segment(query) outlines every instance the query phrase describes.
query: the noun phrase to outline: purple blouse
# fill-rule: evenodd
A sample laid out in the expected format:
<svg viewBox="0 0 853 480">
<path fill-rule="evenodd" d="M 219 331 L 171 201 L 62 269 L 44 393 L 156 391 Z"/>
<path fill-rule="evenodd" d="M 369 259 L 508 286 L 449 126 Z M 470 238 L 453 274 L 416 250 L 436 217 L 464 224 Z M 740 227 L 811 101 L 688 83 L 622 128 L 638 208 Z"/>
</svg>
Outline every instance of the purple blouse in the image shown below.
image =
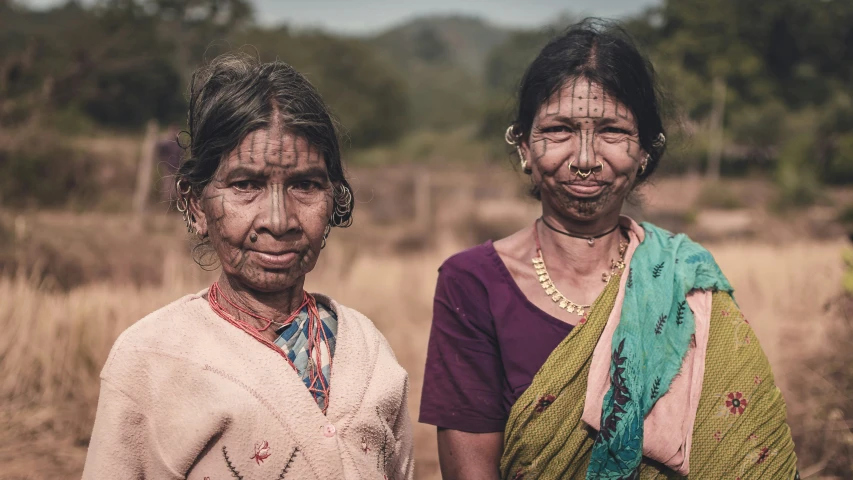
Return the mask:
<svg viewBox="0 0 853 480">
<path fill-rule="evenodd" d="M 551 353 L 571 331 L 572 326 L 545 313 L 529 301 L 518 286 L 492 244 L 488 242 L 451 256 L 440 268 L 434 300 L 434 309 L 424 379 L 419 421 L 445 428 L 475 433 L 502 432 L 513 404 L 530 385 L 535 375 Z"/>
</svg>

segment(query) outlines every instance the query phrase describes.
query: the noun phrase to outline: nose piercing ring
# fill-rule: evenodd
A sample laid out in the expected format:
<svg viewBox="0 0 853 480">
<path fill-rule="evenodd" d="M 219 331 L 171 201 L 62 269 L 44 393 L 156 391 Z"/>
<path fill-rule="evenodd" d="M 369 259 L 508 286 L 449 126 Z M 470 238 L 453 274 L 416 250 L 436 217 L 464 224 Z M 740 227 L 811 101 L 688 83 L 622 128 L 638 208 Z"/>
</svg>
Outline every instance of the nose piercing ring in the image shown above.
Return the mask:
<svg viewBox="0 0 853 480">
<path fill-rule="evenodd" d="M 600 160 L 597 161 L 598 165 L 588 170 L 584 171 L 578 167 L 574 167 L 575 169 L 575 174 L 583 179 L 587 178 L 590 175 L 597 170 L 599 171 L 603 171 L 603 164 Z M 574 160 L 571 160 L 568 166 L 571 173 L 572 171 L 572 166 Z"/>
</svg>

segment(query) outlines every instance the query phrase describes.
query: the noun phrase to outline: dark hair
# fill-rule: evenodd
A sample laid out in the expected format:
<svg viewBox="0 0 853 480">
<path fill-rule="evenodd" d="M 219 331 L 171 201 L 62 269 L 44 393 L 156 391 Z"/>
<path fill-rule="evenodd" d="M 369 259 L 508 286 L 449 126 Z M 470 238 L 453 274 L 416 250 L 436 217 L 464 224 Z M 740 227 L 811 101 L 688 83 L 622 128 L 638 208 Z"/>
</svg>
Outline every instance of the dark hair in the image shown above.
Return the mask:
<svg viewBox="0 0 853 480">
<path fill-rule="evenodd" d="M 343 171 L 337 128 L 328 108 L 313 85 L 290 65 L 279 61 L 263 63 L 246 53 L 221 55 L 194 72 L 191 80 L 188 119 L 188 141 L 181 144 L 187 152 L 177 174 L 178 180 L 198 195 L 211 180 L 222 159 L 236 148 L 250 132 L 270 127 L 278 119 L 282 127 L 306 139 L 308 143 L 322 151 L 330 180 L 351 189 Z M 350 223 L 355 198 L 350 194 L 347 215 L 337 217 L 334 226 L 346 226 Z"/>
<path fill-rule="evenodd" d="M 517 116 L 514 122 L 516 134 L 526 141 L 529 137 L 534 119 L 539 108 L 570 79 L 583 78 L 599 84 L 607 94 L 612 96 L 631 110 L 637 122 L 640 145 L 651 157 L 642 175 L 638 177 L 638 183 L 648 178 L 655 170 L 665 150 L 665 143 L 656 142 L 660 134 L 665 134 L 661 113 L 661 98 L 653 66 L 640 52 L 628 34 L 616 24 L 598 19 L 587 19 L 568 28 L 566 32 L 550 41 L 527 68 L 519 87 Z"/>
</svg>

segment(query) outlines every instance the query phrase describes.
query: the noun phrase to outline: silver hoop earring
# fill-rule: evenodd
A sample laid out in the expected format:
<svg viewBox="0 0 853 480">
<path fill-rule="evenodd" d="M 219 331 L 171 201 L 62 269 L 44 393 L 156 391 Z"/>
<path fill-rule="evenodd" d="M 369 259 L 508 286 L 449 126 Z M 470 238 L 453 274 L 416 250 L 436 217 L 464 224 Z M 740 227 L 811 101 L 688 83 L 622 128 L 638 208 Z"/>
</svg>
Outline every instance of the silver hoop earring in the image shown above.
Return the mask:
<svg viewBox="0 0 853 480">
<path fill-rule="evenodd" d="M 352 221 L 351 211 L 352 209 L 353 196 L 351 190 L 345 185 L 340 185 L 334 189 L 334 209 L 330 221 L 330 226 L 341 227 L 347 227 L 351 225 Z"/>
<path fill-rule="evenodd" d="M 181 186 L 182 180 L 176 180 L 176 190 L 178 197 L 176 200 L 176 208 L 181 214 L 187 228 L 188 233 L 193 233 L 193 224 L 195 220 L 194 216 L 190 210 L 187 196 L 192 192 L 192 185 L 187 185 L 185 190 Z"/>
</svg>

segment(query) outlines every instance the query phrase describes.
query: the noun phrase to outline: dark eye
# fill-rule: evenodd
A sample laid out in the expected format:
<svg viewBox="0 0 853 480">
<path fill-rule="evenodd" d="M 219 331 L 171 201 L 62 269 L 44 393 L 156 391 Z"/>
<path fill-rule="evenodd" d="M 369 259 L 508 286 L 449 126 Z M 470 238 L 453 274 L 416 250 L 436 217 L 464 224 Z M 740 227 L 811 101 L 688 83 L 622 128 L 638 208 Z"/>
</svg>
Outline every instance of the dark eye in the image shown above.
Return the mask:
<svg viewBox="0 0 853 480">
<path fill-rule="evenodd" d="M 297 182 L 294 186 L 297 190 L 306 191 L 312 191 L 320 188 L 320 185 L 316 182 L 308 180 L 304 180 Z"/>
<path fill-rule="evenodd" d="M 260 188 L 256 182 L 248 180 L 242 180 L 240 181 L 236 181 L 231 183 L 231 187 L 239 191 L 243 192 L 252 191 L 256 190 Z"/>
<path fill-rule="evenodd" d="M 609 133 L 618 134 L 629 135 L 632 133 L 622 128 L 616 127 L 611 127 L 613 126 L 609 127 L 606 127 L 601 130 L 601 133 Z"/>
<path fill-rule="evenodd" d="M 566 125 L 556 125 L 554 126 L 550 126 L 539 129 L 543 133 L 569 133 L 573 131 L 572 128 Z"/>
</svg>

